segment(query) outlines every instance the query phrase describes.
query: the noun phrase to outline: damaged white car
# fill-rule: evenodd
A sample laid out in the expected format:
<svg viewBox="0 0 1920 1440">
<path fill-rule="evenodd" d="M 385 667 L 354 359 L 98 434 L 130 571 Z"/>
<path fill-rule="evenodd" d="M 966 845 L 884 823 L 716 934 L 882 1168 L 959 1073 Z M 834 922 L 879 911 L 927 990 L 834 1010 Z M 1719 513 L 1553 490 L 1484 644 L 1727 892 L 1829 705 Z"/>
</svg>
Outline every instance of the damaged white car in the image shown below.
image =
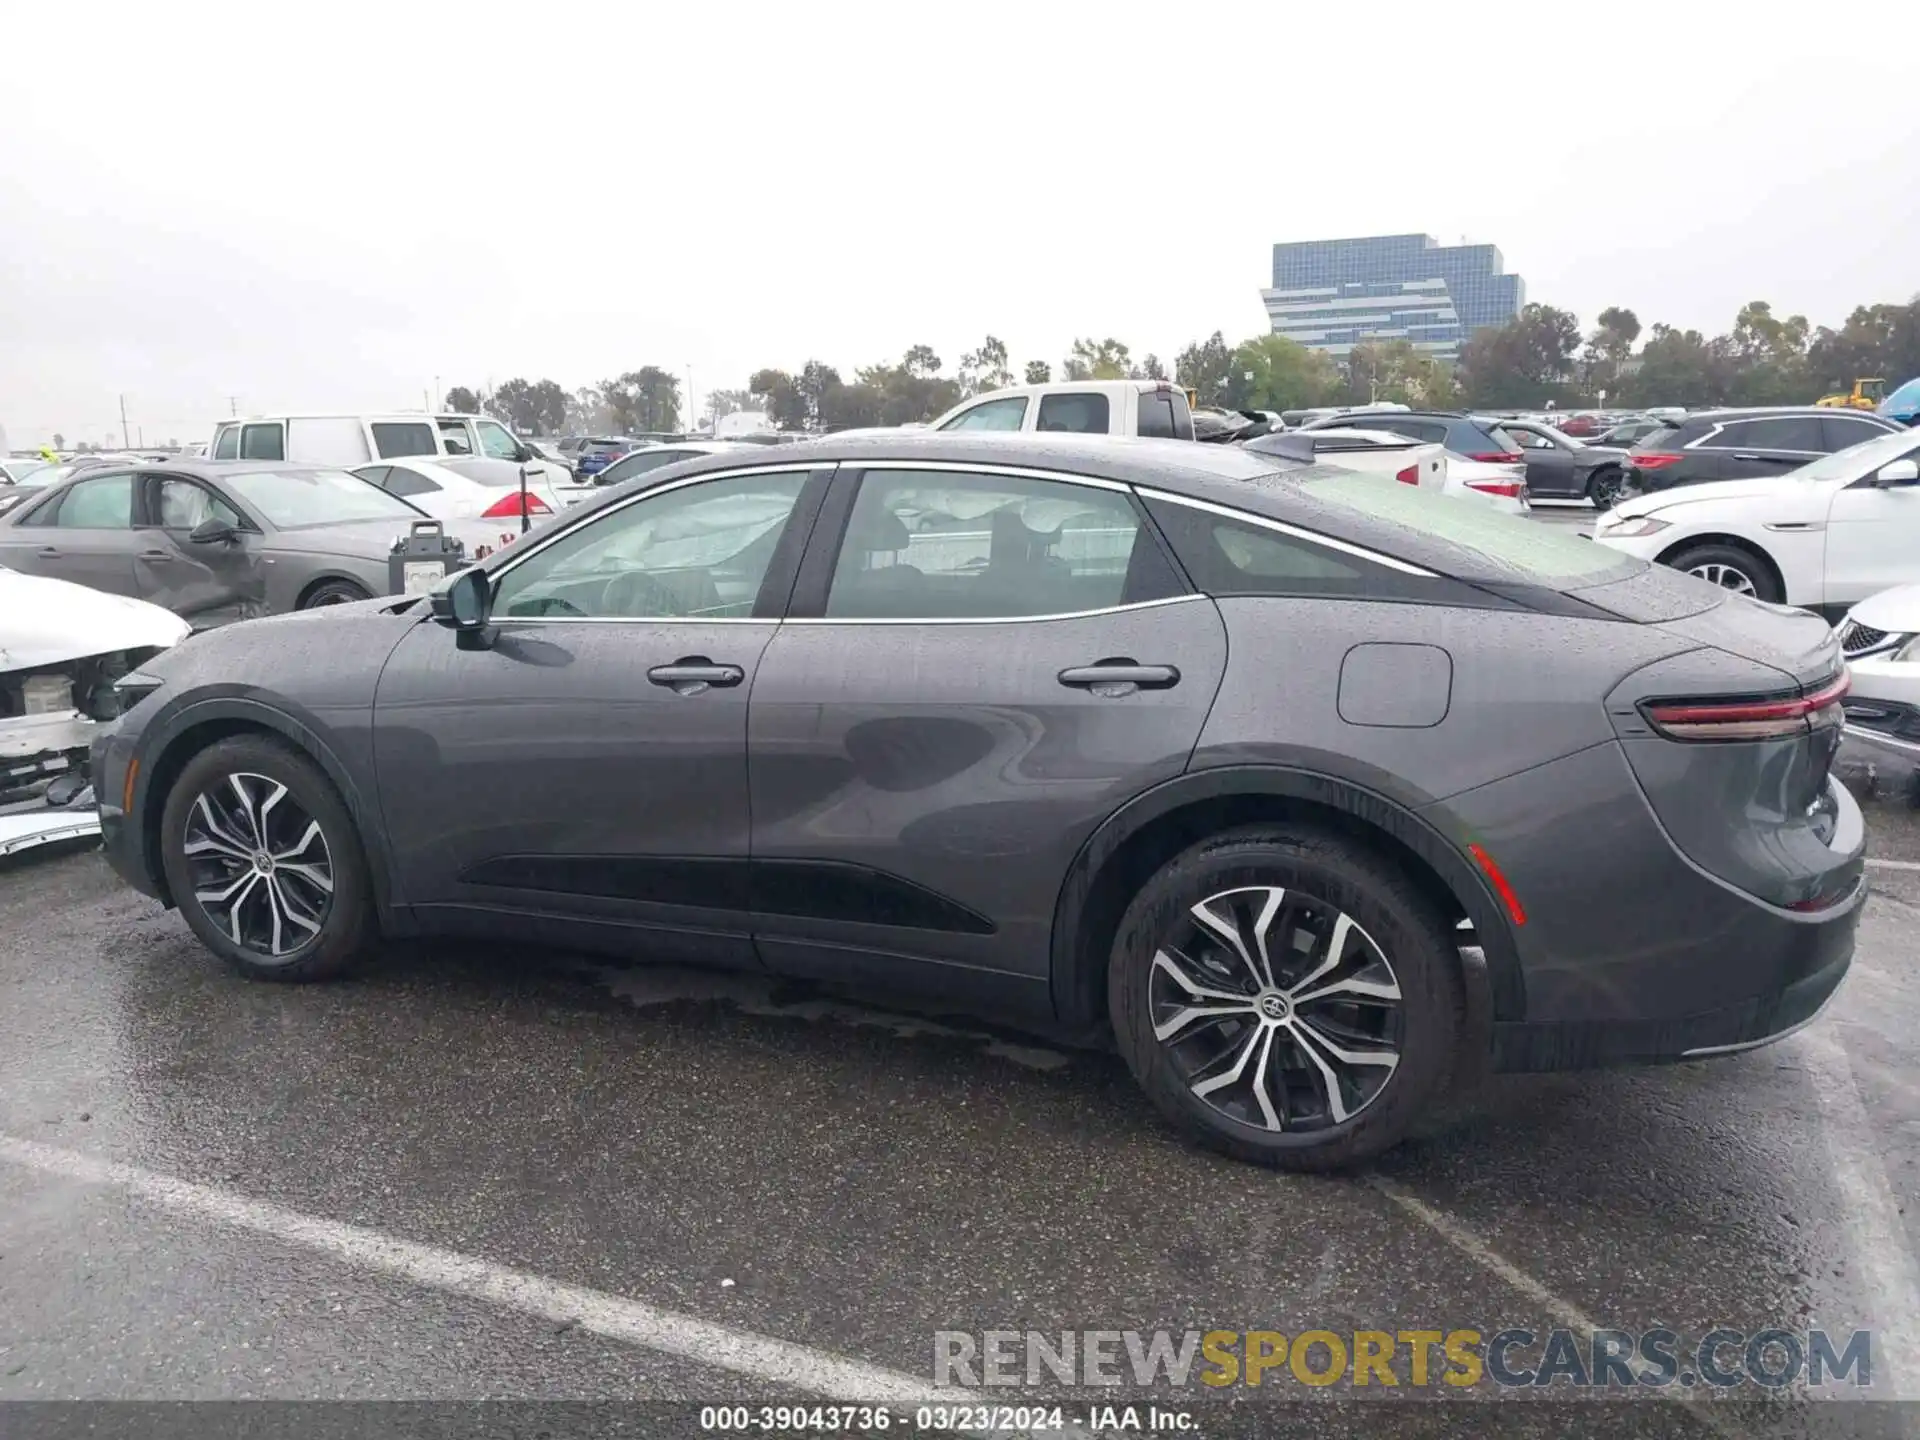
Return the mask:
<svg viewBox="0 0 1920 1440">
<path fill-rule="evenodd" d="M 96 835 L 100 826 L 87 772 L 88 751 L 96 726 L 117 716 L 121 702 L 114 683 L 148 658 L 184 639 L 191 630 L 186 621 L 158 606 L 59 580 L 26 576 L 0 566 L 0 857 L 53 841 Z"/>
</svg>

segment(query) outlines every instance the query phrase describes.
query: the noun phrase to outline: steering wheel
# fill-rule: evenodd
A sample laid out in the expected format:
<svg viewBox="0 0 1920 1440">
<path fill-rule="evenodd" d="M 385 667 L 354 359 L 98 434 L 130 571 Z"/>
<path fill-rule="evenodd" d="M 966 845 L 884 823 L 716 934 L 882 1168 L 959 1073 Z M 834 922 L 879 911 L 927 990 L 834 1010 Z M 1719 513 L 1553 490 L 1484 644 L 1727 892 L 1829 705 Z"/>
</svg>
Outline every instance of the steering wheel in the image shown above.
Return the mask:
<svg viewBox="0 0 1920 1440">
<path fill-rule="evenodd" d="M 607 615 L 630 618 L 679 617 L 683 614 L 677 598 L 670 589 L 644 571 L 627 569 L 608 581 L 602 593 L 601 608 Z"/>
</svg>

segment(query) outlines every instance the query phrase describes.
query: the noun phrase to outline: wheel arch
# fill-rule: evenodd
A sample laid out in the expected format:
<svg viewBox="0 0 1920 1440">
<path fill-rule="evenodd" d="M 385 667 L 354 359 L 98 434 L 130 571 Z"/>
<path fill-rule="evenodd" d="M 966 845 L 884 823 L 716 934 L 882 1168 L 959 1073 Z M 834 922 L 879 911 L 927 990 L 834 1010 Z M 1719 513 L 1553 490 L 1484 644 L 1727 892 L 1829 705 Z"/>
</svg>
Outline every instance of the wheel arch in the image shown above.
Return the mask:
<svg viewBox="0 0 1920 1440">
<path fill-rule="evenodd" d="M 314 576 L 305 582 L 297 593 L 295 600 L 295 609 L 306 609 L 310 597 L 324 586 L 335 584 L 349 584 L 356 590 L 365 592 L 364 598 L 378 598 L 378 592 L 370 590 L 362 578 L 343 570 L 330 570 Z"/>
<path fill-rule="evenodd" d="M 263 734 L 281 740 L 318 765 L 347 808 L 368 861 L 377 907 L 383 917 L 391 912 L 390 876 L 384 835 L 348 769 L 317 731 L 285 712 L 252 699 L 227 697 L 196 702 L 169 718 L 159 742 L 149 746 L 136 782 L 130 819 L 140 827 L 142 860 L 164 903 L 173 904 L 160 856 L 160 823 L 172 785 L 193 757 L 217 742 L 240 735 Z"/>
<path fill-rule="evenodd" d="M 1052 995 L 1057 1017 L 1073 1031 L 1100 1029 L 1105 1025 L 1105 978 L 1114 933 L 1130 897 L 1153 870 L 1205 836 L 1248 823 L 1302 821 L 1345 834 L 1392 858 L 1450 920 L 1469 920 L 1486 961 L 1493 1019 L 1521 1019 L 1525 1009 L 1524 981 L 1508 919 L 1484 878 L 1446 837 L 1404 805 L 1349 781 L 1281 766 L 1225 766 L 1184 774 L 1135 798 L 1104 821 L 1081 847 L 1067 873 L 1056 902 L 1050 955 Z"/>
</svg>

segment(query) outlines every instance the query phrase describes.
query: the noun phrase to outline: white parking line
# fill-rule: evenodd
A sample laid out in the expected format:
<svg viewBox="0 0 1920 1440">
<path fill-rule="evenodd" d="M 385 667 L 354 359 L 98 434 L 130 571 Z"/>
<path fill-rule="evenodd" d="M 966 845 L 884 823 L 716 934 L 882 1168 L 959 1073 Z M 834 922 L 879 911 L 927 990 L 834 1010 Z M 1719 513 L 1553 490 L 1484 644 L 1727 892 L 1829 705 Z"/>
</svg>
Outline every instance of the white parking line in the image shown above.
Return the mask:
<svg viewBox="0 0 1920 1440">
<path fill-rule="evenodd" d="M 905 1406 L 964 1403 L 969 1394 L 935 1387 L 926 1380 L 801 1345 L 691 1317 L 604 1292 L 566 1284 L 448 1250 L 407 1241 L 374 1230 L 303 1214 L 227 1191 L 1 1134 L 0 1159 L 46 1175 L 119 1188 L 170 1211 L 256 1232 L 280 1242 L 436 1290 L 477 1299 L 540 1318 L 573 1325 L 619 1341 L 845 1403 Z"/>
<path fill-rule="evenodd" d="M 1869 857 L 1864 860 L 1866 867 L 1908 872 L 1920 872 L 1920 862 Z"/>
<path fill-rule="evenodd" d="M 1815 1027 L 1791 1040 L 1807 1061 L 1807 1070 L 1826 1122 L 1823 1127 L 1834 1183 L 1842 1200 L 1841 1221 L 1853 1252 L 1852 1272 L 1864 1289 L 1878 1363 L 1892 1362 L 1892 1399 L 1920 1399 L 1920 1274 L 1844 1047 L 1828 1027 Z"/>
</svg>

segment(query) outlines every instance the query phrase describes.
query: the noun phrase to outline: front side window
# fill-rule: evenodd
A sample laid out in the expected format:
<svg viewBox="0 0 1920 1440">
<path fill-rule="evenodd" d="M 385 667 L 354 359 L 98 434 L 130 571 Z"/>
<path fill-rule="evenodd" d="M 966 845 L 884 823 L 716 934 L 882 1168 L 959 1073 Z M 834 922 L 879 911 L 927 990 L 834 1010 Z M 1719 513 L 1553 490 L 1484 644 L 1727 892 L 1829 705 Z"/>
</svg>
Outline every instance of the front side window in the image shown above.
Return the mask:
<svg viewBox="0 0 1920 1440">
<path fill-rule="evenodd" d="M 972 407 L 940 427 L 945 430 L 983 430 L 1008 432 L 1019 431 L 1022 427 L 1029 401 L 1024 395 L 988 401 Z"/>
<path fill-rule="evenodd" d="M 390 520 L 401 526 L 423 517 L 423 512 L 345 470 L 317 469 L 246 473 L 223 477 L 223 483 L 243 502 L 261 514 L 277 529 L 294 529 L 366 520 Z"/>
<path fill-rule="evenodd" d="M 1842 450 L 1880 438 L 1890 433 L 1882 427 L 1860 419 L 1837 415 L 1824 418 L 1822 422 L 1825 438 L 1824 449 L 1830 452 Z"/>
<path fill-rule="evenodd" d="M 371 427 L 378 456 L 389 459 L 400 457 L 437 454 L 433 429 L 426 422 L 374 422 Z"/>
<path fill-rule="evenodd" d="M 492 609 L 501 619 L 721 619 L 750 617 L 776 548 L 807 478 L 804 471 L 725 477 L 666 489 L 596 517 L 507 569 L 499 578 Z"/>
<path fill-rule="evenodd" d="M 1096 392 L 1070 392 L 1043 396 L 1039 403 L 1036 426 L 1039 431 L 1102 434 L 1109 433 L 1109 408 L 1106 395 Z"/>
<path fill-rule="evenodd" d="M 107 529 L 122 530 L 131 529 L 133 476 L 126 474 L 116 474 L 78 482 L 63 493 L 58 504 L 57 518 L 51 518 L 49 522 L 62 528 L 103 530 Z"/>
<path fill-rule="evenodd" d="M 241 432 L 238 458 L 247 460 L 278 461 L 285 458 L 282 426 L 277 423 L 243 425 Z"/>
<path fill-rule="evenodd" d="M 519 445 L 510 432 L 498 423 L 482 420 L 475 425 L 482 451 L 486 456 L 499 459 L 516 460 L 519 454 Z"/>
<path fill-rule="evenodd" d="M 219 520 L 237 529 L 242 528 L 242 520 L 230 506 L 202 485 L 175 476 L 159 479 L 156 489 L 156 508 L 160 527 L 164 530 L 190 532 L 208 520 Z"/>
<path fill-rule="evenodd" d="M 1125 493 L 1062 481 L 930 471 L 872 471 L 863 478 L 838 558 L 826 606 L 827 618 L 910 620 L 1022 618 L 1079 613 L 1179 592 L 1157 583 L 1154 593 L 1142 592 L 1133 562 L 1136 544 L 1151 546 Z M 1154 549 L 1146 557 L 1158 572 L 1167 568 Z"/>
</svg>

